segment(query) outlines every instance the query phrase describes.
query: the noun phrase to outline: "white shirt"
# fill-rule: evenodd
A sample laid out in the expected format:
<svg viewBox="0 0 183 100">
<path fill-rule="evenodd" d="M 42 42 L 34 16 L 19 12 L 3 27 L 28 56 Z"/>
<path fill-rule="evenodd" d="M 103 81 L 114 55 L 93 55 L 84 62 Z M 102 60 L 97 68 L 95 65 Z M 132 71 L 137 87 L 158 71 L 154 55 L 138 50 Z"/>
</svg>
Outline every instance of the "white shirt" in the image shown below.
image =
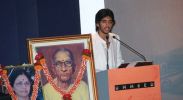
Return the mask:
<svg viewBox="0 0 183 100">
<path fill-rule="evenodd" d="M 113 38 L 112 36 L 114 36 L 119 39 L 119 36 L 118 35 L 113 33 L 109 33 L 109 40 L 110 44 L 108 50 L 107 48 L 106 41 L 105 41 L 100 37 L 98 33 L 94 33 L 96 34 L 92 34 L 92 42 L 93 46 L 94 60 L 96 73 L 97 72 L 103 71 L 107 69 L 107 49 L 108 51 L 108 61 L 109 69 L 118 67 L 120 65 L 124 62 L 122 59 L 122 57 L 120 47 L 120 42 Z"/>
</svg>

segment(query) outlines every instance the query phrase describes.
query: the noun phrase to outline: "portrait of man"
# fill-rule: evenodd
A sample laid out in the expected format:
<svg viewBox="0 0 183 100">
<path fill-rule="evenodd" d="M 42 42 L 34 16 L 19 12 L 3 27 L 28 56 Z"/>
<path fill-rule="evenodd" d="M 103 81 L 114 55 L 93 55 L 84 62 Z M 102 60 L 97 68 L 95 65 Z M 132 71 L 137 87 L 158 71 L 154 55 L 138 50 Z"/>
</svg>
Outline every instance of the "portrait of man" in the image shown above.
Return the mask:
<svg viewBox="0 0 183 100">
<path fill-rule="evenodd" d="M 68 99 L 77 100 L 97 100 L 97 90 L 96 85 L 95 70 L 92 51 L 92 43 L 91 34 L 87 34 L 83 35 L 62 36 L 56 37 L 50 37 L 36 38 L 28 39 L 29 58 L 29 62 L 32 64 L 37 62 L 35 59 L 36 55 L 41 53 L 44 57 L 46 63 L 42 64 L 43 68 L 40 72 L 41 76 L 41 88 L 42 86 L 44 100 L 64 100 Z M 83 56 L 83 51 L 91 51 L 87 58 L 86 60 L 86 56 L 87 55 Z M 82 58 L 85 57 L 84 59 Z"/>
<path fill-rule="evenodd" d="M 51 47 L 46 47 L 38 48 L 39 52 L 42 52 L 46 59 L 47 66 L 51 74 L 52 74 L 53 80 L 55 84 L 58 88 L 63 90 L 67 92 L 71 89 L 78 73 L 79 69 L 81 65 L 82 57 L 83 44 L 72 44 L 68 45 L 64 45 Z M 85 75 L 84 73 L 83 78 L 80 82 L 80 83 L 76 89 L 72 94 L 72 96 L 71 94 L 72 100 L 89 100 L 89 88 L 87 83 L 86 74 Z M 63 95 L 58 92 L 45 78 L 42 79 L 43 83 L 43 88 L 42 88 L 44 96 L 44 100 L 62 100 L 63 96 Z M 42 76 L 44 76 L 43 74 Z M 48 49 L 45 49 L 46 48 Z"/>
</svg>

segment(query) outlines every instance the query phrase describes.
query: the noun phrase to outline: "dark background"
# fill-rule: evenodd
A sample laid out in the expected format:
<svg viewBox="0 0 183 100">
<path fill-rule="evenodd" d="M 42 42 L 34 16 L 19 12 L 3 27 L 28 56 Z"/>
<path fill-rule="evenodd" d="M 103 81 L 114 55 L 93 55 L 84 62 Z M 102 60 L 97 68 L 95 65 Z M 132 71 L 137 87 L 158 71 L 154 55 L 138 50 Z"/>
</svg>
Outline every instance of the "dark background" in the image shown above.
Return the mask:
<svg viewBox="0 0 183 100">
<path fill-rule="evenodd" d="M 1 0 L 0 3 L 0 47 L 0 64 L 5 65 L 3 66 L 10 65 L 16 65 L 24 63 L 28 63 L 27 43 L 26 39 L 29 38 L 42 37 L 59 36 L 81 34 L 80 27 L 79 2 L 79 0 Z"/>
</svg>

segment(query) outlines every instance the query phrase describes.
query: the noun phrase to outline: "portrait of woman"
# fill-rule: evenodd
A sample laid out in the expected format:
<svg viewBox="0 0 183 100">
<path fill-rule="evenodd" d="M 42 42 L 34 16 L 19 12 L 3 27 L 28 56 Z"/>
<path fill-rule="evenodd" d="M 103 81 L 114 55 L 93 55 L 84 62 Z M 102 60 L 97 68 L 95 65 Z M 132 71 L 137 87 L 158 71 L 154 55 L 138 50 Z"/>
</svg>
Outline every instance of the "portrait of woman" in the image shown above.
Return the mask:
<svg viewBox="0 0 183 100">
<path fill-rule="evenodd" d="M 17 96 L 18 100 L 30 100 L 30 98 L 32 91 L 32 86 L 33 80 L 31 79 L 31 75 L 28 73 L 27 73 L 25 69 L 19 68 L 14 68 L 10 70 L 9 76 L 10 84 L 12 87 L 16 96 Z"/>
</svg>

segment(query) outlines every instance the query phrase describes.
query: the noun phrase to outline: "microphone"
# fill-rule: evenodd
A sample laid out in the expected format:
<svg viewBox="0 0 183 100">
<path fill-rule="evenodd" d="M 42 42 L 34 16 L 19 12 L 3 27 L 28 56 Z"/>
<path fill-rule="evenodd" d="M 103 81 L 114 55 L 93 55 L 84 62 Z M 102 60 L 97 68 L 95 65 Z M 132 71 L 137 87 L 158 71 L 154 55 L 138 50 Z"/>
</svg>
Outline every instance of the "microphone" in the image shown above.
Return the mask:
<svg viewBox="0 0 183 100">
<path fill-rule="evenodd" d="M 107 35 L 106 38 L 107 42 L 106 40 L 106 43 L 108 49 L 110 44 L 109 39 L 109 35 Z"/>
<path fill-rule="evenodd" d="M 117 38 L 115 37 L 117 36 L 113 36 L 113 38 L 119 41 L 121 45 L 122 45 L 135 54 L 145 61 L 146 61 L 146 60 L 145 56 L 140 53 L 125 43 Z"/>
<path fill-rule="evenodd" d="M 110 44 L 109 39 L 109 35 L 107 35 L 106 38 L 107 42 L 106 40 L 107 50 L 106 48 L 107 55 L 106 59 L 107 61 L 107 66 L 106 66 L 108 71 L 109 68 L 109 63 L 108 65 L 109 61 L 108 62 L 109 59 L 108 54 L 109 56 L 108 52 L 109 44 Z"/>
</svg>

